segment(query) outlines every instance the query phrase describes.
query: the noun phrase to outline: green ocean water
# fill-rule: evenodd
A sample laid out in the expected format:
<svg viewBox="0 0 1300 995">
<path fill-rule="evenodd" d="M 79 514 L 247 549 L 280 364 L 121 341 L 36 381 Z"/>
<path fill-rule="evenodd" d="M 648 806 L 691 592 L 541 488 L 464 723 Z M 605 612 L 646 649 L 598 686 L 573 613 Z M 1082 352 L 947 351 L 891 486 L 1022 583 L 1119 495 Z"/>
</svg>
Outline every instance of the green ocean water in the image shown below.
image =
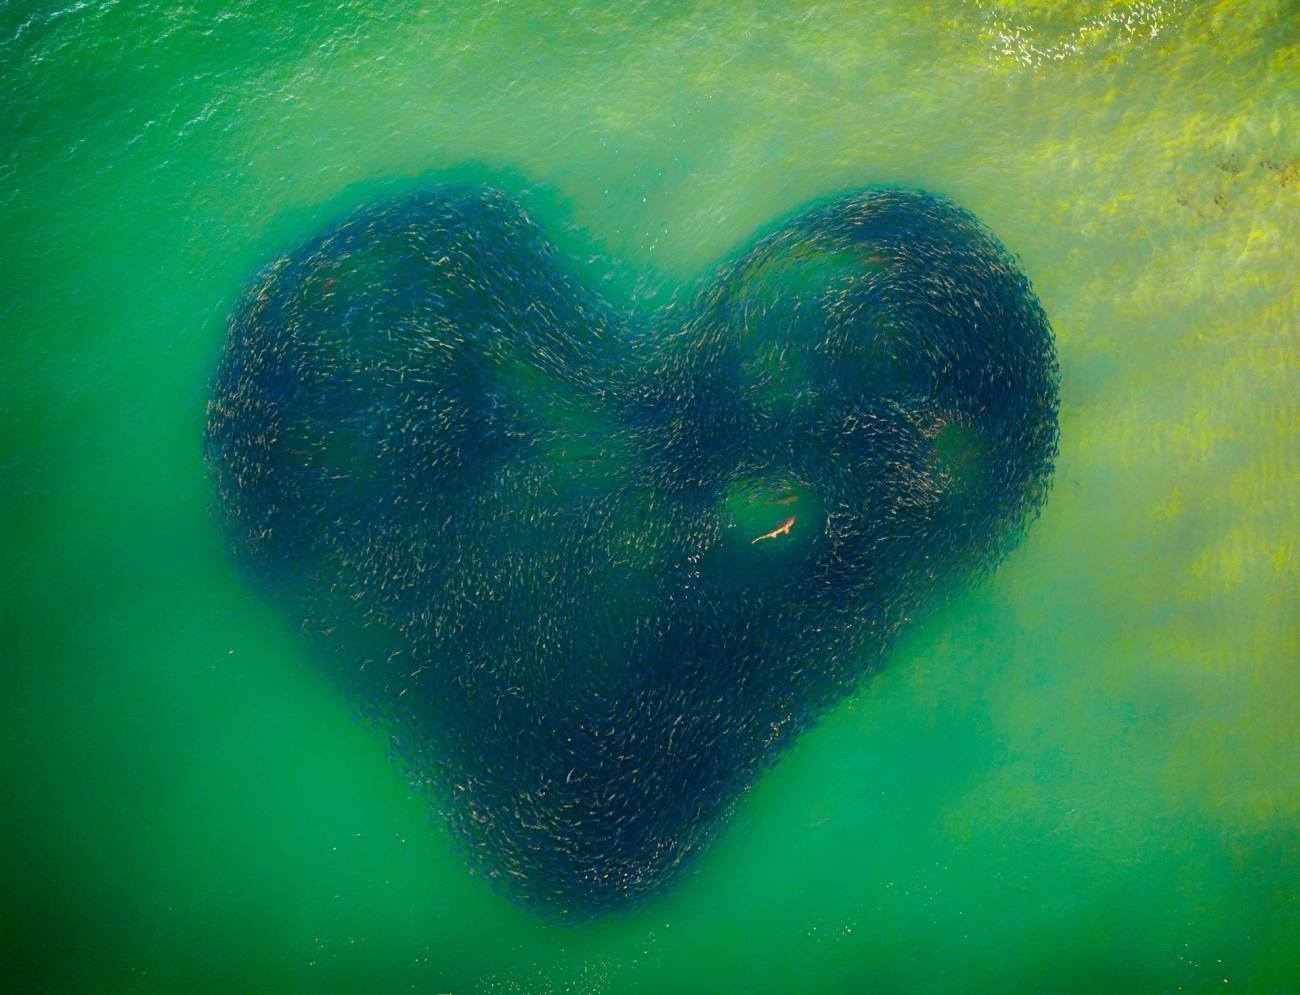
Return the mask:
<svg viewBox="0 0 1300 995">
<path fill-rule="evenodd" d="M 166 4 L 62 1 L 0 4 L 0 327 L 4 676 L 0 963 L 8 990 L 94 992 L 1053 992 L 1300 991 L 1300 636 L 1296 596 L 1300 165 L 1300 8 L 1293 2 L 764 3 Z M 452 176 L 489 180 L 518 198 L 604 294 L 639 307 L 663 302 L 763 229 L 815 198 L 880 182 L 925 187 L 972 209 L 1019 258 L 1056 330 L 1061 369 L 1061 453 L 1043 516 L 998 573 L 911 630 L 886 669 L 756 784 L 713 849 L 669 893 L 624 917 L 568 928 L 526 914 L 473 877 L 370 729 L 328 683 L 296 627 L 240 583 L 214 519 L 201 449 L 205 405 L 230 308 L 257 269 L 360 205 Z"/>
</svg>

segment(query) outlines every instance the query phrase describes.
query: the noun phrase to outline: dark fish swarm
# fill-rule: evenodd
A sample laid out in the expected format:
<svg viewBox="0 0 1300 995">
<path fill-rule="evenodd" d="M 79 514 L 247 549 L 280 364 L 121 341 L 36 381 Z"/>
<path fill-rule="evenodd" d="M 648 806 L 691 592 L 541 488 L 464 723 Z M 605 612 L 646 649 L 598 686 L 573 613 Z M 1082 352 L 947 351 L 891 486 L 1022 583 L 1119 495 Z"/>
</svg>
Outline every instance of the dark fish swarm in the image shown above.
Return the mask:
<svg viewBox="0 0 1300 995">
<path fill-rule="evenodd" d="M 623 313 L 581 283 L 518 205 L 491 189 L 445 186 L 359 212 L 263 271 L 235 309 L 209 407 L 205 446 L 224 524 L 247 575 L 327 645 L 334 674 L 391 735 L 395 750 L 453 827 L 470 862 L 525 905 L 571 920 L 627 907 L 664 887 L 716 835 L 739 796 L 823 713 L 876 668 L 901 627 L 1010 550 L 1046 499 L 1056 450 L 1058 374 L 1051 329 L 1027 281 L 1001 244 L 970 214 L 933 194 L 876 189 L 813 206 L 719 269 L 692 301 L 643 319 Z M 788 533 L 754 541 L 792 515 Z"/>
</svg>

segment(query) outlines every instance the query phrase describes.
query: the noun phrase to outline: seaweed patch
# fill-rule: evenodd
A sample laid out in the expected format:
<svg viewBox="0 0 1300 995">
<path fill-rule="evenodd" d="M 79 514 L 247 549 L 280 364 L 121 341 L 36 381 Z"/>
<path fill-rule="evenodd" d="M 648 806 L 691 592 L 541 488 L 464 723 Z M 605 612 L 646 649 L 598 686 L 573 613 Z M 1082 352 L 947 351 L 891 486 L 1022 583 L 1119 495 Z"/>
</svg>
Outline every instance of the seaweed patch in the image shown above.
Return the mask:
<svg viewBox="0 0 1300 995">
<path fill-rule="evenodd" d="M 210 400 L 205 444 L 223 524 L 250 581 L 318 636 L 335 677 L 390 732 L 395 751 L 453 828 L 470 863 L 523 904 L 562 918 L 584 918 L 631 905 L 663 888 L 715 837 L 738 797 L 810 725 L 878 666 L 901 627 L 972 575 L 992 568 L 1021 535 L 1046 498 L 1056 451 L 1058 373 L 1050 325 L 1007 250 L 970 214 L 937 195 L 894 189 L 871 190 L 815 205 L 722 265 L 689 305 L 642 317 L 624 313 L 577 279 L 517 203 L 485 187 L 442 187 L 360 211 L 265 269 L 236 306 Z"/>
</svg>

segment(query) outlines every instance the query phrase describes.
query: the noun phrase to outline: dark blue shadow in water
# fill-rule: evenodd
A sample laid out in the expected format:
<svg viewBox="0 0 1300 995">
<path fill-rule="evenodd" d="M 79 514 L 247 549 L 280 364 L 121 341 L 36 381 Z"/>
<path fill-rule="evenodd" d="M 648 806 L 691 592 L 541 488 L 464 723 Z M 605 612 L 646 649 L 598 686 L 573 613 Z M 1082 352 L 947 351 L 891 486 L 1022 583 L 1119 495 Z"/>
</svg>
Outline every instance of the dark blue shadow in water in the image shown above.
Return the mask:
<svg viewBox="0 0 1300 995">
<path fill-rule="evenodd" d="M 224 522 L 245 571 L 327 643 L 334 674 L 390 730 L 399 755 L 454 827 L 471 862 L 526 905 L 571 920 L 627 907 L 661 888 L 716 835 L 739 794 L 826 710 L 876 667 L 899 629 L 973 573 L 990 569 L 1021 535 L 1047 494 L 1057 442 L 1057 367 L 1049 323 L 1006 249 L 969 214 L 936 195 L 893 189 L 870 190 L 811 207 L 724 265 L 691 303 L 645 318 L 624 313 L 581 283 L 515 201 L 480 185 L 442 185 L 359 211 L 261 273 L 236 308 L 210 402 L 206 446 Z"/>
</svg>

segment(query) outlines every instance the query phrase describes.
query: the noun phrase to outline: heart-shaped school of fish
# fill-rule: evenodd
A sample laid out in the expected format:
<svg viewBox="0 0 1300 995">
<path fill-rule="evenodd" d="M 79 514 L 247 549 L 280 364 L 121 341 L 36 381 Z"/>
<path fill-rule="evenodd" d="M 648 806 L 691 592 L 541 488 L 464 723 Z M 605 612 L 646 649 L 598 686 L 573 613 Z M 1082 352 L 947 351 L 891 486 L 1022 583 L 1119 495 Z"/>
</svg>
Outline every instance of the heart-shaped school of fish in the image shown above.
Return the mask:
<svg viewBox="0 0 1300 995">
<path fill-rule="evenodd" d="M 442 187 L 359 212 L 262 272 L 235 310 L 209 407 L 206 447 L 225 527 L 252 582 L 316 635 L 346 689 L 390 731 L 398 754 L 451 823 L 472 863 L 524 904 L 570 919 L 624 907 L 658 890 L 715 836 L 741 792 L 807 728 L 876 666 L 899 629 L 974 572 L 990 568 L 1019 537 L 1046 497 L 1057 443 L 1057 366 L 1049 322 L 1007 252 L 969 213 L 921 191 L 871 190 L 814 206 L 724 265 L 693 301 L 646 317 L 621 312 L 575 278 L 527 215 L 507 197 L 481 187 Z"/>
</svg>

